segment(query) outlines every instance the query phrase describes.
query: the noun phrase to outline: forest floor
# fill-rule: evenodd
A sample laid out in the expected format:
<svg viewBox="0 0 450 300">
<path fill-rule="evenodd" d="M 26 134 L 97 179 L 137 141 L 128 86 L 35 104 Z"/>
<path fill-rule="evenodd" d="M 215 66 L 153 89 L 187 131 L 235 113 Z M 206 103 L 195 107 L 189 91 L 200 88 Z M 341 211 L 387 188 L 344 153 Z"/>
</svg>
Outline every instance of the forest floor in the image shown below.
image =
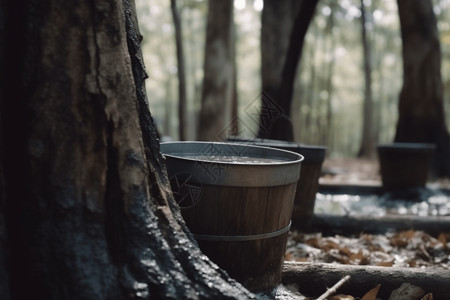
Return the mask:
<svg viewBox="0 0 450 300">
<path fill-rule="evenodd" d="M 321 232 L 305 233 L 292 230 L 289 236 L 285 260 L 291 261 L 324 263 L 394 267 L 429 268 L 450 270 L 450 230 L 445 230 L 435 237 L 425 232 L 410 230 L 399 232 L 391 232 L 384 234 L 371 234 L 363 233 L 355 235 L 347 235 L 323 236 Z M 322 170 L 323 174 L 319 181 L 320 184 L 330 185 L 354 185 L 381 186 L 381 180 L 377 160 L 356 159 L 328 159 L 323 163 Z M 428 182 L 431 184 L 443 188 L 450 188 L 450 181 L 441 179 Z M 448 200 L 450 208 L 450 198 Z"/>
<path fill-rule="evenodd" d="M 402 232 L 396 232 L 380 235 L 362 233 L 358 235 L 340 236 L 322 236 L 321 232 L 311 233 L 304 233 L 297 231 L 291 231 L 288 243 L 286 255 L 286 260 L 332 263 L 411 267 L 429 267 L 450 269 L 450 230 L 443 232 L 438 236 L 432 236 L 424 232 L 411 230 Z M 319 180 L 320 184 L 381 186 L 381 179 L 377 160 L 361 159 L 339 158 L 325 160 L 322 166 L 323 175 Z M 450 182 L 447 178 L 428 182 L 444 189 L 450 187 Z"/>
<path fill-rule="evenodd" d="M 342 158 L 328 158 L 323 162 L 322 169 L 322 175 L 318 181 L 322 184 L 345 184 L 368 185 L 381 185 L 381 177 L 379 171 L 378 161 L 375 159 Z"/>
<path fill-rule="evenodd" d="M 322 172 L 323 174 L 319 180 L 320 184 L 346 184 L 376 186 L 381 186 L 381 178 L 378 161 L 377 159 L 342 158 L 327 158 L 322 165 Z M 441 179 L 430 179 L 428 183 L 434 186 L 450 189 L 450 179 Z"/>
</svg>

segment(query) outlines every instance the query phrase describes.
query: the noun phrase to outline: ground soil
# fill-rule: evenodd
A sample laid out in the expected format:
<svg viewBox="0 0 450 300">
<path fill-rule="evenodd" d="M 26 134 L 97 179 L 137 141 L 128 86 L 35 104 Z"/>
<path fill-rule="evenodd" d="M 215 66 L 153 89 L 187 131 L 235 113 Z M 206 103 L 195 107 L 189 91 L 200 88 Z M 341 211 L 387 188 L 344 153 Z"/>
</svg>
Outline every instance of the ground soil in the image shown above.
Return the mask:
<svg viewBox="0 0 450 300">
<path fill-rule="evenodd" d="M 348 158 L 327 158 L 322 165 L 322 175 L 319 181 L 322 184 L 365 184 L 372 185 L 381 184 L 381 177 L 379 171 L 378 161 L 374 159 Z"/>
</svg>

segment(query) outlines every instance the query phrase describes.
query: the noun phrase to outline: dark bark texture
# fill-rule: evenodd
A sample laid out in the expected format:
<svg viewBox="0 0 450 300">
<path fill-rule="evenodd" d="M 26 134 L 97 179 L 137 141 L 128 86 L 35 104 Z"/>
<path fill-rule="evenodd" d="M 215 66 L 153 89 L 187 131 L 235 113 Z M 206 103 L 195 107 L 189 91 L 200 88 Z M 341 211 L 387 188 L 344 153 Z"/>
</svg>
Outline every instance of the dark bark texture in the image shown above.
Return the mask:
<svg viewBox="0 0 450 300">
<path fill-rule="evenodd" d="M 441 57 L 439 37 L 436 18 L 434 14 L 432 0 L 397 0 L 398 4 L 403 45 L 403 66 L 404 80 L 399 101 L 399 118 L 396 131 L 395 142 L 416 142 L 436 144 L 435 160 L 433 165 L 434 173 L 439 176 L 450 176 L 450 139 L 445 122 L 442 79 L 440 70 L 441 64 Z"/>
<path fill-rule="evenodd" d="M 314 16 L 315 8 L 319 0 L 309 0 L 307 1 L 301 1 L 300 7 L 296 15 L 290 35 L 289 46 L 287 50 L 286 56 L 283 62 L 283 68 L 281 74 L 281 79 L 277 87 L 273 89 L 273 94 L 263 98 L 260 115 L 260 120 L 258 137 L 265 138 L 293 141 L 293 130 L 290 118 L 291 114 L 291 106 L 294 88 L 294 81 L 296 76 L 297 66 L 301 56 L 305 36 L 311 20 Z M 267 92 L 272 93 L 271 88 Z M 262 90 L 265 95 L 266 91 Z"/>
<path fill-rule="evenodd" d="M 139 45 L 142 38 L 139 34 L 133 1 L 56 1 L 52 0 L 2 1 L 0 7 L 0 34 L 9 42 L 0 44 L 0 62 L 2 69 L 0 131 L 0 298 L 7 299 L 176 299 L 249 298 L 253 296 L 202 255 L 175 207 L 169 187 L 164 161 L 160 154 L 156 130 L 148 108 L 144 83 L 146 76 Z"/>
</svg>

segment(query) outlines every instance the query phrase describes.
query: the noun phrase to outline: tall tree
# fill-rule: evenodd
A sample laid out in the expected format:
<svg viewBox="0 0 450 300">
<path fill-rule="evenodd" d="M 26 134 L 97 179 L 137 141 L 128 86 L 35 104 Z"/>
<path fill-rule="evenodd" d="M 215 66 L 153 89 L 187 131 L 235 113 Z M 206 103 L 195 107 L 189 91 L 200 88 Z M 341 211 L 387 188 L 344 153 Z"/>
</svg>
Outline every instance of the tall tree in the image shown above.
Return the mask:
<svg viewBox="0 0 450 300">
<path fill-rule="evenodd" d="M 435 160 L 433 169 L 438 176 L 450 176 L 450 137 L 446 127 L 443 98 L 443 88 L 440 68 L 441 62 L 440 44 L 436 18 L 433 11 L 433 5 L 431 0 L 397 0 L 398 5 L 403 45 L 402 51 L 403 57 L 403 86 L 400 94 L 399 105 L 399 117 L 396 130 L 395 142 L 423 142 L 436 144 Z"/>
<path fill-rule="evenodd" d="M 0 44 L 0 64 L 2 71 L 0 86 L 0 246 L 0 299 L 197 299 L 248 298 L 254 297 L 202 255 L 183 223 L 170 192 L 164 161 L 159 152 L 155 127 L 147 105 L 144 83 L 146 76 L 140 51 L 140 36 L 132 0 L 65 1 L 47 0 L 0 0 L 0 9 L 0 37 L 9 42 Z"/>
<path fill-rule="evenodd" d="M 229 134 L 236 137 L 239 133 L 239 105 L 237 79 L 238 75 L 237 74 L 236 48 L 236 27 L 233 21 L 232 27 L 233 25 L 233 32 L 232 53 L 232 84 L 231 107 L 231 126 L 229 129 Z"/>
<path fill-rule="evenodd" d="M 368 12 L 365 6 L 364 0 L 361 0 L 361 27 L 363 50 L 364 89 L 363 114 L 361 146 L 358 155 L 360 157 L 373 157 L 375 154 L 375 140 L 373 124 L 373 108 L 372 85 L 372 64 L 371 43 L 367 33 L 368 22 L 372 22 L 372 16 L 371 12 Z"/>
<path fill-rule="evenodd" d="M 187 125 L 186 121 L 187 105 L 186 78 L 185 73 L 184 52 L 183 48 L 182 31 L 181 18 L 177 6 L 176 0 L 171 0 L 171 9 L 174 25 L 175 30 L 176 52 L 177 61 L 178 69 L 177 67 L 178 83 L 178 114 L 179 124 L 178 131 L 180 140 L 186 140 L 186 135 Z"/>
<path fill-rule="evenodd" d="M 231 102 L 233 87 L 233 65 L 232 61 L 233 53 L 233 1 L 213 0 L 209 0 L 205 51 L 204 72 L 204 77 L 202 91 L 202 100 L 199 118 L 198 134 L 197 139 L 202 140 L 220 140 L 222 132 L 230 120 Z"/>
<path fill-rule="evenodd" d="M 261 36 L 260 40 L 261 58 L 261 80 L 263 95 L 272 98 L 276 97 L 277 90 L 281 82 L 283 66 L 289 45 L 290 37 L 295 17 L 297 13 L 301 1 L 293 0 L 265 0 L 261 16 Z M 268 99 L 261 98 L 263 101 Z"/>
<path fill-rule="evenodd" d="M 329 16 L 327 21 L 326 32 L 328 36 L 329 43 L 327 48 L 329 55 L 330 59 L 327 66 L 326 71 L 325 89 L 327 92 L 326 104 L 325 125 L 323 129 L 322 137 L 321 142 L 322 145 L 331 145 L 331 141 L 332 133 L 331 128 L 333 128 L 333 111 L 332 102 L 334 86 L 333 81 L 336 58 L 335 51 L 336 39 L 333 33 L 334 28 L 335 24 L 335 12 L 337 5 L 332 3 Z"/>
<path fill-rule="evenodd" d="M 292 98 L 294 86 L 294 81 L 296 76 L 297 66 L 300 59 L 305 36 L 316 7 L 319 0 L 301 1 L 300 6 L 296 15 L 290 35 L 289 46 L 287 50 L 286 56 L 283 62 L 283 67 L 279 84 L 272 94 L 267 97 L 263 97 L 261 108 L 259 129 L 258 136 L 264 138 L 270 138 L 293 141 L 293 131 L 292 124 L 290 120 Z"/>
</svg>

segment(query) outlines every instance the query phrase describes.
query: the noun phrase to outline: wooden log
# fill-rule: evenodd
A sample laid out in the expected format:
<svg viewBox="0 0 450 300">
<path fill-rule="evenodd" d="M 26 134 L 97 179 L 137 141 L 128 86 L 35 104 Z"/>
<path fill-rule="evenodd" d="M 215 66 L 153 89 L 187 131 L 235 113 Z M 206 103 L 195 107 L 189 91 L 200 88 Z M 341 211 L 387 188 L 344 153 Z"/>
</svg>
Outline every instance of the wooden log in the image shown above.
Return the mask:
<svg viewBox="0 0 450 300">
<path fill-rule="evenodd" d="M 364 266 L 342 265 L 318 263 L 285 262 L 283 266 L 282 277 L 282 283 L 286 285 L 296 284 L 301 294 L 311 297 L 317 297 L 324 293 L 327 289 L 346 276 L 350 275 L 351 279 L 339 289 L 339 293 L 360 297 L 378 284 L 381 284 L 378 297 L 382 299 L 388 299 L 391 292 L 399 287 L 404 283 L 408 283 L 422 288 L 425 292 L 433 294 L 434 299 L 449 299 L 450 291 L 450 272 L 447 270 L 436 270 L 413 268 L 381 267 L 371 266 Z"/>
<path fill-rule="evenodd" d="M 364 233 L 381 234 L 391 231 L 401 231 L 410 229 L 423 231 L 433 235 L 437 235 L 442 232 L 450 232 L 450 216 L 405 216 L 401 215 L 380 217 L 360 216 L 340 216 L 324 214 L 316 214 L 313 219 L 309 232 L 321 232 L 325 235 L 343 234 L 347 235 L 352 234 Z M 292 221 L 294 230 L 297 223 L 295 214 Z"/>
</svg>

